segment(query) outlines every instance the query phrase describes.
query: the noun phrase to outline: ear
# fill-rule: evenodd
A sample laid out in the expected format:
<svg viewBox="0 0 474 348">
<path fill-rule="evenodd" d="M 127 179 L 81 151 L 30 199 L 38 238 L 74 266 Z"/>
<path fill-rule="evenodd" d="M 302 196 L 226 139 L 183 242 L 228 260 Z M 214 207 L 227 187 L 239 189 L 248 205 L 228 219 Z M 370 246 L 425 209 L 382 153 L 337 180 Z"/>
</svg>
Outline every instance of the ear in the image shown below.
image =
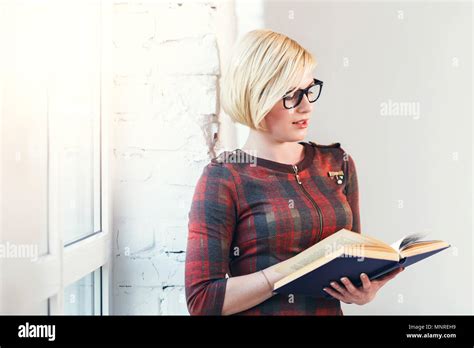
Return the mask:
<svg viewBox="0 0 474 348">
<path fill-rule="evenodd" d="M 258 125 L 258 130 L 264 131 L 268 131 L 268 130 L 266 122 L 266 117 L 264 117 L 260 122 Z"/>
</svg>

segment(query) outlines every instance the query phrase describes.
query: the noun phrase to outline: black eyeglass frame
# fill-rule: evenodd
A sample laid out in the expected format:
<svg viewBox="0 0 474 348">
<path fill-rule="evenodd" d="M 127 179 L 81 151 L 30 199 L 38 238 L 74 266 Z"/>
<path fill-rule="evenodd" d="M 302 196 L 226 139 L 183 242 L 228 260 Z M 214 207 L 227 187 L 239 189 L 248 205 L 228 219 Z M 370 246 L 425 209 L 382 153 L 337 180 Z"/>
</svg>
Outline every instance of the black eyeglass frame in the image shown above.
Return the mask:
<svg viewBox="0 0 474 348">
<path fill-rule="evenodd" d="M 282 98 L 284 107 L 287 109 L 291 109 L 295 108 L 300 104 L 305 94 L 307 98 L 310 103 L 312 103 L 316 102 L 319 98 L 320 97 L 323 86 L 323 81 L 313 78 L 313 84 L 307 88 L 305 89 L 301 89 L 294 92 L 302 91 L 301 92 L 298 99 L 298 100 L 295 105 L 291 107 L 287 107 L 285 102 L 287 97 L 285 94 Z M 308 95 L 309 90 L 316 85 L 320 86 L 318 95 L 314 101 L 310 101 Z"/>
</svg>

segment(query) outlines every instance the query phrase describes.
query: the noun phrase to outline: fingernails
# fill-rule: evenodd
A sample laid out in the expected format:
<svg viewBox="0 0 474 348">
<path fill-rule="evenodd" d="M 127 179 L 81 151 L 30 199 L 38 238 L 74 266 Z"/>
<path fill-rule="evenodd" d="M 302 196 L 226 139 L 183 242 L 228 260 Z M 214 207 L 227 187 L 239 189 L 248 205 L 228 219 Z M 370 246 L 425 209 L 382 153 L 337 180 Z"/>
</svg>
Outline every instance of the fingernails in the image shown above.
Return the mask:
<svg viewBox="0 0 474 348">
<path fill-rule="evenodd" d="M 362 272 L 361 277 L 366 278 L 367 278 L 367 276 L 364 272 L 363 274 Z"/>
<path fill-rule="evenodd" d="M 340 279 L 341 281 L 345 283 L 346 281 L 347 283 L 347 278 L 344 277 Z"/>
<path fill-rule="evenodd" d="M 323 289 L 326 293 L 328 290 L 327 288 L 323 288 Z"/>
<path fill-rule="evenodd" d="M 335 282 L 331 282 L 330 284 L 331 286 L 335 286 L 337 284 Z"/>
</svg>

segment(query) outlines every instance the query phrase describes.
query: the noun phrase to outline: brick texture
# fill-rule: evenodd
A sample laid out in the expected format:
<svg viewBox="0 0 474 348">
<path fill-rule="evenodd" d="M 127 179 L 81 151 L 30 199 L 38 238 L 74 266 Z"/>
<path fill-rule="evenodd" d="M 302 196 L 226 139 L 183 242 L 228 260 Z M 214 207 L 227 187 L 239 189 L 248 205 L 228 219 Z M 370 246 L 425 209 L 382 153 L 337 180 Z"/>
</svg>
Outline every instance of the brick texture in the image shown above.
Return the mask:
<svg viewBox="0 0 474 348">
<path fill-rule="evenodd" d="M 113 89 L 112 94 L 114 191 L 113 195 L 114 263 L 114 291 L 113 314 L 188 314 L 184 297 L 184 267 L 188 214 L 195 183 L 214 151 L 214 133 L 218 130 L 217 87 L 220 69 L 215 23 L 216 4 L 209 2 L 117 2 L 113 4 L 112 26 L 113 54 Z"/>
</svg>

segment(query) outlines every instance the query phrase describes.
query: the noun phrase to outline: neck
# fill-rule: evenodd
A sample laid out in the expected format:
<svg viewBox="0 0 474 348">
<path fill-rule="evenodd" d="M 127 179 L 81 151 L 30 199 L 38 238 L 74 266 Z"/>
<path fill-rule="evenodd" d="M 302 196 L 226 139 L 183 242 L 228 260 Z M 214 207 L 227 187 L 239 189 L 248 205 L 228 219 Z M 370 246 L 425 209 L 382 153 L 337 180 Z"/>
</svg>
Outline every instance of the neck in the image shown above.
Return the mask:
<svg viewBox="0 0 474 348">
<path fill-rule="evenodd" d="M 256 156 L 262 158 L 281 163 L 288 164 L 295 164 L 302 160 L 304 156 L 304 147 L 296 141 L 294 142 L 290 142 L 280 141 L 270 137 L 264 132 L 251 129 L 247 140 L 245 144 L 242 148 L 243 151 L 256 151 Z"/>
</svg>

